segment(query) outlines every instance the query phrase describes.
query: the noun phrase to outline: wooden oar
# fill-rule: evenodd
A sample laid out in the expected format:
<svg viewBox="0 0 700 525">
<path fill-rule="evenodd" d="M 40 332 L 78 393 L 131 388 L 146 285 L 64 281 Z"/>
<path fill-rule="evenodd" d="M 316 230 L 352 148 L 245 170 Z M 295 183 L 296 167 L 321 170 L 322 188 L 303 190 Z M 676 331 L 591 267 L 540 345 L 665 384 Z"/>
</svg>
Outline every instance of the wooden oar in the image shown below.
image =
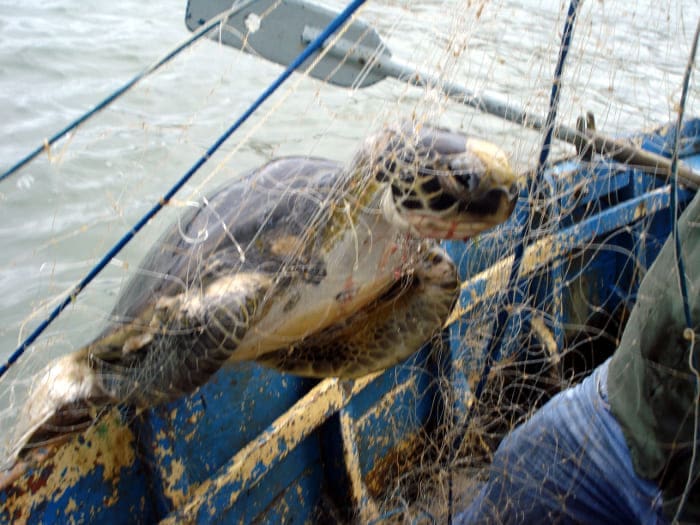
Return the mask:
<svg viewBox="0 0 700 525">
<path fill-rule="evenodd" d="M 429 86 L 439 89 L 453 100 L 481 111 L 535 130 L 543 129 L 545 119 L 513 106 L 495 96 L 475 93 L 460 85 L 448 82 L 413 65 L 396 60 L 376 30 L 363 20 L 355 19 L 341 35 L 340 39 L 329 42 L 323 52 L 311 56 L 300 69 L 310 76 L 338 86 L 360 88 L 369 86 L 389 77 L 417 86 Z M 221 31 L 211 36 L 225 44 L 285 66 L 337 16 L 337 12 L 304 0 L 258 0 L 230 18 Z M 671 172 L 671 160 L 622 141 L 605 136 L 591 129 L 579 130 L 558 124 L 553 131 L 555 137 L 578 148 L 587 147 L 598 153 L 667 179 Z M 186 18 L 187 27 L 193 31 L 230 7 L 231 0 L 189 0 Z M 694 189 L 700 188 L 700 175 L 684 164 L 678 164 L 678 176 L 681 183 Z"/>
</svg>

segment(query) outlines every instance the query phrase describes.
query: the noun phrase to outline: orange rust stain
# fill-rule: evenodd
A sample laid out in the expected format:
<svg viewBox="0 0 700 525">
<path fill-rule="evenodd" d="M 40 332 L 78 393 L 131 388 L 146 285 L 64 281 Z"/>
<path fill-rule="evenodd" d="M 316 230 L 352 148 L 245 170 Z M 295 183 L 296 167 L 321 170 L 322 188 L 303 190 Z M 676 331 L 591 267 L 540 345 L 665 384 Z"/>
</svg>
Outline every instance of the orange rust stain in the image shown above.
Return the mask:
<svg viewBox="0 0 700 525">
<path fill-rule="evenodd" d="M 32 474 L 27 480 L 27 486 L 31 493 L 37 493 L 41 488 L 46 486 L 48 479 L 53 471 L 53 469 L 50 465 L 49 467 L 45 469 L 40 471 L 36 474 Z"/>
<path fill-rule="evenodd" d="M 421 431 L 400 442 L 385 455 L 377 460 L 372 470 L 365 475 L 365 483 L 370 496 L 374 498 L 380 498 L 384 496 L 387 489 L 393 486 L 391 482 L 414 469 L 416 465 L 420 464 L 422 456 L 428 453 L 429 449 L 426 442 L 426 437 Z"/>
<path fill-rule="evenodd" d="M 4 503 L 4 511 L 13 518 L 13 523 L 39 522 L 49 517 L 32 514 L 33 509 L 41 509 L 47 501 L 57 501 L 89 474 L 102 466 L 102 476 L 105 483 L 112 487 L 112 496 L 104 499 L 103 506 L 112 506 L 118 499 L 117 487 L 120 479 L 121 468 L 134 464 L 135 456 L 133 445 L 136 439 L 130 429 L 126 426 L 117 409 L 104 416 L 99 423 L 91 427 L 82 434 L 74 436 L 58 444 L 51 445 L 49 451 L 38 452 L 14 466 L 12 478 L 3 480 L 3 489 L 7 495 L 7 499 Z"/>
</svg>

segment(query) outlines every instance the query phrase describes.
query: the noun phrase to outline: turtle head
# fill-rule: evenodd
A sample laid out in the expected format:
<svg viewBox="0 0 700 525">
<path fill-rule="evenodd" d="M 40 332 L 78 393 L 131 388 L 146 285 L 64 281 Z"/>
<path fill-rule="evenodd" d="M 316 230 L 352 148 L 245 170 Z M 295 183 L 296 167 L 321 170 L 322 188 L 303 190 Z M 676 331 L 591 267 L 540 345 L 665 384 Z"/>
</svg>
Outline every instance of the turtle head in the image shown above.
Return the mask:
<svg viewBox="0 0 700 525">
<path fill-rule="evenodd" d="M 467 239 L 506 220 L 514 208 L 518 193 L 516 178 L 504 152 L 493 144 L 443 129 L 409 123 L 397 128 L 389 128 L 372 140 L 372 166 L 374 178 L 388 185 L 382 199 L 382 210 L 388 220 L 415 236 L 445 239 Z"/>
</svg>

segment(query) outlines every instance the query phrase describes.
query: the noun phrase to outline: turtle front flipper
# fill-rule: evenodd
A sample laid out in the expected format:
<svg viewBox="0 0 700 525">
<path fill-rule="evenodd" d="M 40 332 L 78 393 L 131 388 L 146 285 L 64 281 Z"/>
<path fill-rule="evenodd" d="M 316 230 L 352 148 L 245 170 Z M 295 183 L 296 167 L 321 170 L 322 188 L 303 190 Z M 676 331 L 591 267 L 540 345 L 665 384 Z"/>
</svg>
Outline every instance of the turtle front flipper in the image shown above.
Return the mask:
<svg viewBox="0 0 700 525">
<path fill-rule="evenodd" d="M 154 310 L 147 316 L 148 324 L 143 323 L 143 330 L 120 340 L 118 347 L 107 337 L 90 345 L 89 360 L 103 390 L 115 402 L 147 407 L 170 401 L 203 385 L 233 354 L 257 315 L 274 278 L 270 274 L 254 272 L 242 272 L 217 278 L 200 289 L 192 289 L 175 296 L 162 297 L 155 302 Z"/>
<path fill-rule="evenodd" d="M 34 384 L 24 411 L 27 416 L 18 430 L 15 449 L 17 455 L 30 448 L 61 439 L 65 436 L 83 429 L 94 421 L 105 407 L 120 404 L 128 404 L 143 409 L 172 400 L 201 386 L 230 358 L 259 312 L 273 281 L 271 274 L 242 272 L 216 279 L 199 289 L 193 289 L 179 295 L 161 297 L 143 315 L 127 324 L 120 324 L 84 348 L 50 363 Z"/>
<path fill-rule="evenodd" d="M 384 294 L 367 307 L 344 320 L 304 339 L 290 347 L 263 354 L 256 360 L 262 364 L 286 372 L 309 377 L 339 377 L 344 379 L 355 378 L 390 367 L 408 358 L 433 336 L 441 330 L 458 297 L 459 282 L 455 265 L 446 253 L 436 246 L 426 251 L 422 259 L 411 272 L 404 275 Z"/>
</svg>

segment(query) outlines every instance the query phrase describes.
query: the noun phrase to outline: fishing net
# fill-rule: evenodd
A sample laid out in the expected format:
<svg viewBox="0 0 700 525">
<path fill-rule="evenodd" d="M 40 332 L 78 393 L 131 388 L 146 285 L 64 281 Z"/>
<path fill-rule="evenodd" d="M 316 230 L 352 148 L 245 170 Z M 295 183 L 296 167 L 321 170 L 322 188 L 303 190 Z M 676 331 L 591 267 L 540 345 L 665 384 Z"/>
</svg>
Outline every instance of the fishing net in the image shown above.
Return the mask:
<svg viewBox="0 0 700 525">
<path fill-rule="evenodd" d="M 357 15 L 380 34 L 384 45 L 366 49 L 347 88 L 332 85 L 333 69 L 317 75 L 295 73 L 210 157 L 207 150 L 280 73 L 280 66 L 264 59 L 265 52 L 240 53 L 224 43 L 231 35 L 244 41 L 256 33 L 266 35 L 266 21 L 282 4 L 272 2 L 256 17 L 246 19 L 247 34 L 225 27 L 215 29 L 70 134 L 0 185 L 4 249 L 0 261 L 0 336 L 3 361 L 70 292 L 74 286 L 196 160 L 207 156 L 207 163 L 74 300 L 0 379 L 0 418 L 3 458 L 11 461 L 22 409 L 40 370 L 53 359 L 79 349 L 94 338 L 108 322 L 120 289 L 141 270 L 140 261 L 163 231 L 218 186 L 243 180 L 241 174 L 287 154 L 328 158 L 347 165 L 366 138 L 386 126 L 400 121 L 439 125 L 498 144 L 520 177 L 521 197 L 511 220 L 466 242 L 450 241 L 446 248 L 459 267 L 463 293 L 443 339 L 435 342 L 427 360 L 411 361 L 420 382 L 390 371 L 393 385 L 377 403 L 389 454 L 363 456 L 368 414 L 345 415 L 359 448 L 362 481 L 355 508 L 343 508 L 344 496 L 328 495 L 320 515 L 344 520 L 414 522 L 438 521 L 469 504 L 503 436 L 558 392 L 578 382 L 614 352 L 634 302 L 637 287 L 670 230 L 669 205 L 651 211 L 641 207 L 628 221 L 590 224 L 590 220 L 618 204 L 652 190 L 663 182 L 640 169 L 623 181 L 604 170 L 591 150 L 553 138 L 548 161 L 568 159 L 551 173 L 537 172 L 546 133 L 461 104 L 464 95 L 446 94 L 455 85 L 544 119 L 551 108 L 552 83 L 559 87 L 555 122 L 575 129 L 578 122 L 633 146 L 678 117 L 680 94 L 700 8 L 695 1 L 582 2 L 572 20 L 568 1 L 472 0 L 459 2 L 372 2 Z M 124 15 L 116 9 L 83 20 L 92 41 L 62 41 L 66 49 L 48 48 L 62 37 L 54 27 L 26 52 L 38 60 L 33 85 L 14 85 L 9 75 L 0 82 L 10 95 L 5 102 L 13 133 L 0 143 L 3 167 L 86 108 L 86 94 L 108 95 L 115 83 L 164 54 L 173 41 L 187 37 L 182 27 L 182 5 L 168 14 L 154 10 L 147 16 Z M 414 74 L 399 81 L 388 76 L 369 86 L 373 64 L 388 52 Z M 392 392 L 410 390 L 409 402 L 429 406 L 428 416 L 391 409 Z M 44 27 L 29 8 L 10 32 L 18 38 Z M 700 116 L 698 74 L 691 77 L 685 115 Z M 574 29 L 560 79 L 554 79 L 567 20 Z M 100 67 L 98 50 L 113 42 L 110 76 Z M 335 72 L 357 61 L 352 48 L 336 62 Z M 583 223 L 592 230 L 572 239 L 572 228 Z M 323 67 L 331 46 L 325 47 L 314 67 Z M 509 279 L 514 263 L 521 267 L 518 280 Z M 10 46 L 0 52 L 4 62 L 16 51 Z M 591 166 L 582 176 L 576 166 Z M 664 144 L 663 130 L 654 139 Z M 341 30 L 336 38 L 351 38 Z"/>
</svg>

